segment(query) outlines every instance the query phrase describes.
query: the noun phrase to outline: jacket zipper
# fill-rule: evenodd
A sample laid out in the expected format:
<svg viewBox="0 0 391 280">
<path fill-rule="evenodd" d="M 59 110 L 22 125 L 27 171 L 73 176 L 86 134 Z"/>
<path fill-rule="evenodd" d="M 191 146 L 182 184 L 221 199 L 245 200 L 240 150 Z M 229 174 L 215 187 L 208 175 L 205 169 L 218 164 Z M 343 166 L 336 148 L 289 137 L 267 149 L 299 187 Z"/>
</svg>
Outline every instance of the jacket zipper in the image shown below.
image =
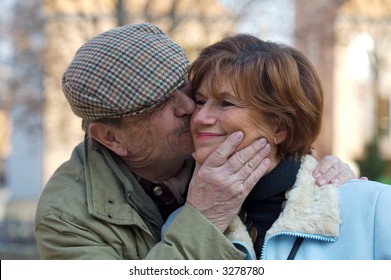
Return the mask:
<svg viewBox="0 0 391 280">
<path fill-rule="evenodd" d="M 264 253 L 265 255 L 266 248 L 270 240 L 275 237 L 283 235 L 286 235 L 299 238 L 302 239 L 311 239 L 323 241 L 328 242 L 332 242 L 337 240 L 337 238 L 324 236 L 314 234 L 310 234 L 291 232 L 280 232 L 273 235 L 266 239 L 262 247 L 261 255 L 260 260 L 263 260 L 265 256 Z"/>
</svg>

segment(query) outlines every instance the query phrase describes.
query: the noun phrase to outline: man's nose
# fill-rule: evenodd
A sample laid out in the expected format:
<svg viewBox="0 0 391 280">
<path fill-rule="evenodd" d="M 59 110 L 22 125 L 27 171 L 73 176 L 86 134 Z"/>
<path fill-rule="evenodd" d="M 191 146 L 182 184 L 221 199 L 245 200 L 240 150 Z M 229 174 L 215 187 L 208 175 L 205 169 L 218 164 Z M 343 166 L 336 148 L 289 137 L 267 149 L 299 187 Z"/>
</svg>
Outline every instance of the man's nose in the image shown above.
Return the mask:
<svg viewBox="0 0 391 280">
<path fill-rule="evenodd" d="M 180 90 L 176 90 L 173 94 L 175 95 L 175 114 L 178 118 L 184 115 L 191 115 L 195 110 L 195 104 L 194 100 Z"/>
</svg>

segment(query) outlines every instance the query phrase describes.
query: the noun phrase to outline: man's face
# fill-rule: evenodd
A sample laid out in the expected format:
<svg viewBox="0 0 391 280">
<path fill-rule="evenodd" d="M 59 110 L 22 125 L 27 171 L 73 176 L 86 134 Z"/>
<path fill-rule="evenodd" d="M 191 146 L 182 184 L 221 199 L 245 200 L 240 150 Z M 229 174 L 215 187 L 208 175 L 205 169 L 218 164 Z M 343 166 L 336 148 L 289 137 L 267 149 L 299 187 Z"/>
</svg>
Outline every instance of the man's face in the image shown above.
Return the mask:
<svg viewBox="0 0 391 280">
<path fill-rule="evenodd" d="M 169 165 L 175 166 L 179 163 L 183 163 L 184 160 L 190 158 L 194 149 L 190 129 L 190 118 L 195 109 L 195 104 L 193 98 L 193 92 L 189 83 L 186 81 L 181 87 L 174 91 L 166 102 L 149 115 L 140 119 L 133 117 L 125 117 L 124 122 L 124 126 L 117 132 L 129 154 L 124 158 L 128 165 L 138 168 L 147 165 L 168 167 Z"/>
</svg>

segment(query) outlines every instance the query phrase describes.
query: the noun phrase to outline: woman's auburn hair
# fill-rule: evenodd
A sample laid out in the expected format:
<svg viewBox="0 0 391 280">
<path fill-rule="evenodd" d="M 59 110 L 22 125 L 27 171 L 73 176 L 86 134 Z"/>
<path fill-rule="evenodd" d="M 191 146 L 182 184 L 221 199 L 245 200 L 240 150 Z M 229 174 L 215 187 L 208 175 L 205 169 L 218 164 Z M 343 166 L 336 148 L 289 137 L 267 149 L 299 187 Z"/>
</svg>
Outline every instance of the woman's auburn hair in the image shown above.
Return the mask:
<svg viewBox="0 0 391 280">
<path fill-rule="evenodd" d="M 312 145 L 320 133 L 323 109 L 323 91 L 320 79 L 312 63 L 299 51 L 287 45 L 263 41 L 251 35 L 245 34 L 239 34 L 224 39 L 203 49 L 197 59 L 192 63 L 189 73 L 189 78 L 195 91 L 200 87 L 202 82 L 208 82 L 213 94 L 217 93 L 218 88 L 223 78 L 227 76 L 237 97 L 244 102 L 258 109 L 270 120 L 276 121 L 287 128 L 287 139 L 278 145 L 277 154 L 280 158 L 287 159 L 297 158 L 309 153 Z"/>
</svg>

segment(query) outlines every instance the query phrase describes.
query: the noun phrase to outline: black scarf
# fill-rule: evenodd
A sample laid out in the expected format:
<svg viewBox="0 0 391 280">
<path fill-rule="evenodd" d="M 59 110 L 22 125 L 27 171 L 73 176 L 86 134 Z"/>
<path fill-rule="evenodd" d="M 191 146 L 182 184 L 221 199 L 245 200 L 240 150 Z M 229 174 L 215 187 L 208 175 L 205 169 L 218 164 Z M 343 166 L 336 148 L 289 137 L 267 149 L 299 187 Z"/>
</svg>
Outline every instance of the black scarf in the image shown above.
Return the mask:
<svg viewBox="0 0 391 280">
<path fill-rule="evenodd" d="M 273 170 L 262 178 L 259 181 L 250 193 L 243 204 L 243 208 L 247 213 L 247 219 L 252 222 L 252 226 L 257 229 L 257 237 L 254 246 L 254 248 L 258 258 L 262 248 L 266 231 L 268 230 L 278 217 L 281 211 L 281 206 L 285 198 L 285 191 L 294 185 L 298 171 L 300 167 L 300 160 L 294 161 L 285 160 L 280 162 Z"/>
</svg>

